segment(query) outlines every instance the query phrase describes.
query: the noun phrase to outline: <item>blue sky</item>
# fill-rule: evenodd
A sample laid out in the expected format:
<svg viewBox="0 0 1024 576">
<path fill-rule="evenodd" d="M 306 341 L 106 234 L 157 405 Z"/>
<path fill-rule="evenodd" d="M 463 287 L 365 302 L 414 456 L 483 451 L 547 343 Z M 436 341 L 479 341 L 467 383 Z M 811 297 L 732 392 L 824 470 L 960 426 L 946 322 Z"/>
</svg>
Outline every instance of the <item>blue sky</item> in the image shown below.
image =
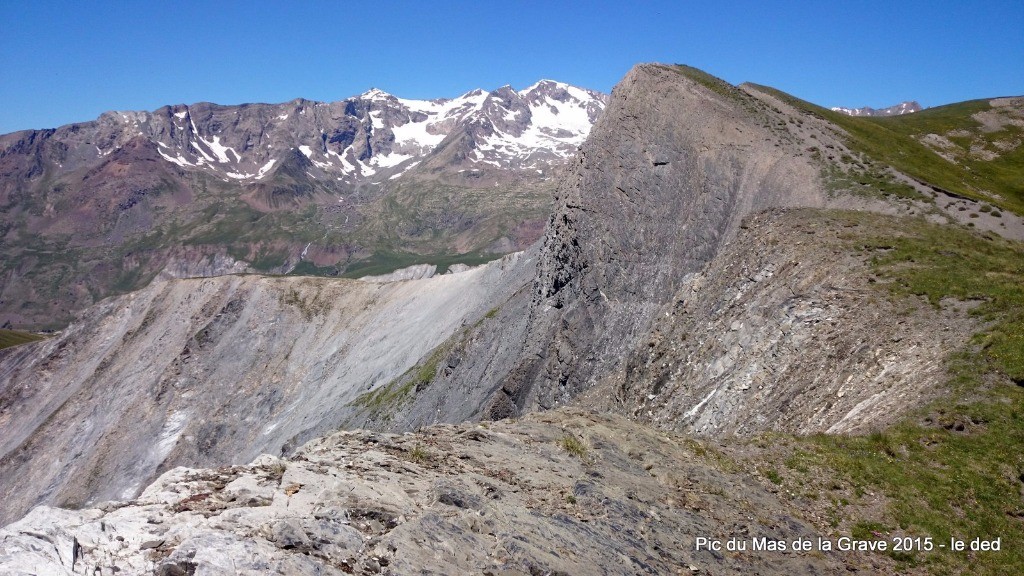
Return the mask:
<svg viewBox="0 0 1024 576">
<path fill-rule="evenodd" d="M 154 109 L 164 104 L 209 101 L 226 104 L 286 101 L 297 97 L 335 101 L 377 87 L 407 98 L 451 97 L 477 87 L 492 89 L 507 83 L 520 89 L 543 77 L 607 91 L 636 63 L 653 61 L 692 64 L 736 84 L 747 80 L 770 85 L 823 105 L 882 106 L 913 98 L 928 106 L 987 96 L 1024 94 L 1024 1 L 972 2 L 965 1 L 715 2 L 276 2 L 160 3 L 11 1 L 0 3 L 0 133 L 94 119 L 103 110 Z"/>
</svg>

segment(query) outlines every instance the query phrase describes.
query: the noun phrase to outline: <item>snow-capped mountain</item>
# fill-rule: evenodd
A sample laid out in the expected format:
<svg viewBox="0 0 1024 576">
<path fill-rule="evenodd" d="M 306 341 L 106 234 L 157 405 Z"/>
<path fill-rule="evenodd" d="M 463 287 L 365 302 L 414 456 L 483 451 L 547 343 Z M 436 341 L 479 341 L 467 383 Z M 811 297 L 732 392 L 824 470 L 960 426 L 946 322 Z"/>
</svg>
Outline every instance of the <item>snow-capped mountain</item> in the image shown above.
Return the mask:
<svg viewBox="0 0 1024 576">
<path fill-rule="evenodd" d="M 430 156 L 451 148 L 444 160 L 445 166 L 465 170 L 495 167 L 503 169 L 542 170 L 565 159 L 582 143 L 607 101 L 607 95 L 550 80 L 543 80 L 519 91 L 507 86 L 488 92 L 477 89 L 452 99 L 420 100 L 403 99 L 376 89 L 341 101 L 326 103 L 299 99 L 283 104 L 253 104 L 222 106 L 206 103 L 166 106 L 153 112 L 107 112 L 94 122 L 71 125 L 47 132 L 48 139 L 61 141 L 54 162 L 64 170 L 91 164 L 141 138 L 154 144 L 160 158 L 181 168 L 206 172 L 228 181 L 256 183 L 268 178 L 298 151 L 307 160 L 302 167 L 311 178 L 352 183 L 394 178 L 429 160 Z M 0 151 L 17 144 L 22 132 L 0 137 Z"/>
<path fill-rule="evenodd" d="M 920 111 L 923 108 L 915 101 L 907 101 L 882 109 L 874 109 L 870 107 L 853 108 L 839 107 L 832 107 L 831 110 L 852 116 L 892 116 L 912 113 Z"/>
<path fill-rule="evenodd" d="M 546 79 L 519 91 L 507 86 L 488 92 L 476 89 L 453 99 L 409 100 L 374 90 L 330 104 L 299 99 L 280 104 L 217 105 L 208 103 L 167 106 L 151 112 L 106 112 L 93 121 L 47 130 L 28 130 L 0 136 L 0 275 L 0 296 L 8 303 L 0 313 L 0 320 L 35 326 L 67 321 L 73 312 L 109 294 L 144 286 L 154 275 L 204 276 L 250 270 L 278 273 L 293 271 L 301 262 L 304 273 L 353 275 L 360 265 L 372 271 L 401 254 L 400 260 L 420 263 L 420 254 L 468 255 L 468 263 L 527 247 L 542 235 L 555 184 L 554 174 L 583 141 L 608 100 L 606 95 Z M 39 250 L 64 258 L 41 261 L 34 255 Z"/>
</svg>

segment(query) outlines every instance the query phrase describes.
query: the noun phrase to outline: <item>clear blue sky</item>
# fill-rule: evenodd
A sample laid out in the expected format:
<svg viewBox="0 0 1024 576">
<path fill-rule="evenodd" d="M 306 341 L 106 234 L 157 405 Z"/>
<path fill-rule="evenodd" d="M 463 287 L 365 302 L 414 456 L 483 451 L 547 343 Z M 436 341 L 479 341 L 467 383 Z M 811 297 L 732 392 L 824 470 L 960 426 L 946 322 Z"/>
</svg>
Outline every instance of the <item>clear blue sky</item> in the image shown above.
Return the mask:
<svg viewBox="0 0 1024 576">
<path fill-rule="evenodd" d="M 165 104 L 210 101 L 219 103 L 280 102 L 298 97 L 336 101 L 374 87 L 408 98 L 451 97 L 477 87 L 492 89 L 507 83 L 520 89 L 543 77 L 607 91 L 637 62 L 689 63 L 734 83 L 750 81 L 771 85 L 822 105 L 882 106 L 913 98 L 928 106 L 981 97 L 1024 94 L 1024 1 L 942 1 L 753 2 L 721 0 L 710 2 L 405 2 L 115 2 L 59 2 L 2 0 L 0 8 L 0 133 L 93 119 L 104 110 L 155 109 Z"/>
</svg>

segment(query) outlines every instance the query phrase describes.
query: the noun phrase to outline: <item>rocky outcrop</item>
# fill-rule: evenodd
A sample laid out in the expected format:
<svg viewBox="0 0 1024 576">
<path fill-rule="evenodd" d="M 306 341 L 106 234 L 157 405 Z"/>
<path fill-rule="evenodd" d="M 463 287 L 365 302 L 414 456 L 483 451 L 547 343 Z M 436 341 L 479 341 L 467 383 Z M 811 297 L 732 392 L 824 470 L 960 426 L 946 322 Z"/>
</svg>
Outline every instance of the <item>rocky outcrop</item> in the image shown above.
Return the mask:
<svg viewBox="0 0 1024 576">
<path fill-rule="evenodd" d="M 338 428 L 359 411 L 356 400 L 399 377 L 434 348 L 505 300 L 533 274 L 534 259 L 515 253 L 493 263 L 457 274 L 402 282 L 379 283 L 311 278 L 270 278 L 243 276 L 157 282 L 144 290 L 99 303 L 57 337 L 17 348 L 0 357 L 0 484 L 8 496 L 0 505 L 0 523 L 15 519 L 37 503 L 78 506 L 101 499 L 131 497 L 157 473 L 177 465 L 208 466 L 247 462 L 261 452 L 287 453 L 313 437 Z M 436 412 L 423 416 L 433 422 L 445 415 Z"/>
<path fill-rule="evenodd" d="M 399 269 L 388 274 L 380 275 L 370 275 L 361 277 L 360 280 L 366 282 L 371 282 L 382 283 L 407 280 L 415 280 L 433 277 L 437 270 L 437 266 L 432 264 L 419 264 Z"/>
<path fill-rule="evenodd" d="M 851 239 L 861 219 L 860 234 L 899 235 L 900 221 L 875 215 L 838 216 L 821 208 L 850 206 L 904 215 L 922 206 L 902 208 L 891 202 L 860 202 L 824 192 L 818 177 L 822 159 L 806 154 L 808 142 L 836 149 L 843 137 L 831 123 L 804 121 L 799 113 L 764 90 L 734 87 L 690 68 L 649 65 L 636 67 L 615 90 L 611 102 L 559 188 L 558 208 L 549 221 L 533 291 L 521 290 L 494 312 L 496 321 L 460 337 L 446 357 L 447 367 L 427 392 L 416 396 L 414 409 L 390 419 L 388 426 L 415 427 L 428 406 L 461 418 L 501 418 L 573 402 L 620 413 L 661 426 L 718 436 L 764 432 L 863 432 L 885 426 L 938 395 L 946 357 L 964 345 L 976 326 L 959 306 L 936 310 L 924 306 L 910 318 L 888 323 L 902 308 L 918 304 L 895 302 L 871 286 L 872 277 Z M 789 213 L 772 207 L 811 207 Z"/>
<path fill-rule="evenodd" d="M 210 253 L 203 250 L 183 248 L 172 254 L 158 276 L 161 280 L 212 277 L 254 272 L 249 265 L 232 257 L 221 250 Z"/>
<path fill-rule="evenodd" d="M 746 474 L 725 470 L 700 444 L 639 426 L 620 418 L 577 412 L 556 411 L 489 426 L 436 426 L 408 436 L 359 431 L 336 433 L 308 444 L 289 459 L 261 456 L 250 464 L 212 469 L 173 468 L 133 499 L 76 511 L 39 507 L 21 521 L 0 530 L 0 572 L 7 574 L 267 574 L 583 574 L 754 573 L 761 574 L 836 573 L 871 563 L 879 574 L 887 562 L 847 553 L 728 553 L 696 548 L 696 538 L 785 541 L 825 535 L 795 515 L 792 505 Z"/>
</svg>

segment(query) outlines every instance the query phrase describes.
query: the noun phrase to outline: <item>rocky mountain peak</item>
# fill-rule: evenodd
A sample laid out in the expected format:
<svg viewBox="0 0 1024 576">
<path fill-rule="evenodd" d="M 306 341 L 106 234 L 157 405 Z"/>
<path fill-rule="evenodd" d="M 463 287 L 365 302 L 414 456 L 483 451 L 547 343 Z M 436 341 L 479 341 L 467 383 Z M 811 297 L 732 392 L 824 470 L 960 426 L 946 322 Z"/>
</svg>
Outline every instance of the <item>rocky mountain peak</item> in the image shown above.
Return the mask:
<svg viewBox="0 0 1024 576">
<path fill-rule="evenodd" d="M 391 94 L 377 88 L 373 87 L 356 97 L 363 100 L 385 100 L 393 98 L 395 97 Z"/>
</svg>

